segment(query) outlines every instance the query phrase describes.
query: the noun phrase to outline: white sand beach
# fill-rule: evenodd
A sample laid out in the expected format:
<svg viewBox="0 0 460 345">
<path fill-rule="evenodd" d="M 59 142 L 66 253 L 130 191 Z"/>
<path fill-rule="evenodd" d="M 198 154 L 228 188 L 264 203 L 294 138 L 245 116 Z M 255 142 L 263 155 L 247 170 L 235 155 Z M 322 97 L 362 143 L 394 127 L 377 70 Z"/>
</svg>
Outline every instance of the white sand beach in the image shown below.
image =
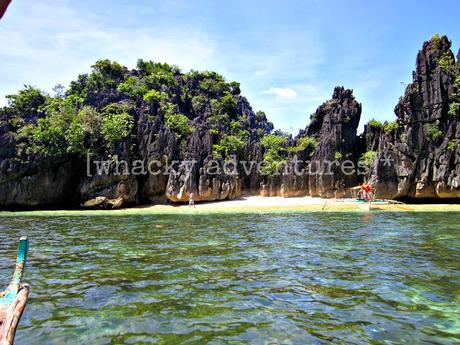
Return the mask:
<svg viewBox="0 0 460 345">
<path fill-rule="evenodd" d="M 69 215 L 111 215 L 118 216 L 127 215 L 168 214 L 186 214 L 191 215 L 195 214 L 222 213 L 265 213 L 288 212 L 366 212 L 358 203 L 350 199 L 327 199 L 307 197 L 294 197 L 290 198 L 276 197 L 247 196 L 236 200 L 229 200 L 221 201 L 196 203 L 195 207 L 190 207 L 186 204 L 167 204 L 145 205 L 128 208 L 112 210 L 44 210 L 11 212 L 9 211 L 1 211 L 0 216 L 17 216 L 21 215 L 44 216 Z M 460 212 L 460 204 L 400 204 L 396 205 L 376 205 L 372 207 L 372 212 Z"/>
<path fill-rule="evenodd" d="M 156 212 L 178 212 L 176 213 L 191 212 L 254 212 L 263 211 L 267 212 L 274 211 L 299 211 L 312 212 L 321 211 L 344 212 L 363 211 L 354 200 L 348 199 L 331 199 L 315 198 L 307 196 L 303 197 L 294 197 L 290 198 L 276 197 L 248 196 L 240 199 L 210 202 L 196 203 L 195 207 L 191 207 L 185 204 L 175 205 L 156 205 L 139 207 L 142 209 L 147 209 Z M 460 212 L 460 204 L 399 204 L 397 205 L 377 205 L 373 206 L 373 210 L 380 211 L 409 211 L 432 212 L 441 212 L 445 211 Z"/>
</svg>

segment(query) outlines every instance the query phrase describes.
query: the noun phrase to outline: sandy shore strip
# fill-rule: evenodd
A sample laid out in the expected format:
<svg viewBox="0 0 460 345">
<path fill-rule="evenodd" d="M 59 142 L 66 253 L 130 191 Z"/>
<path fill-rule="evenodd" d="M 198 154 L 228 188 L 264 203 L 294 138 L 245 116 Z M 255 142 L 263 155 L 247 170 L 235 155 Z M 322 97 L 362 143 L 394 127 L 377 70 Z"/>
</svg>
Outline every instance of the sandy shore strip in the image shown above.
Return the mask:
<svg viewBox="0 0 460 345">
<path fill-rule="evenodd" d="M 235 200 L 197 203 L 195 208 L 187 205 L 147 205 L 130 208 L 115 210 L 51 210 L 29 211 L 1 211 L 0 216 L 49 216 L 84 215 L 88 216 L 97 215 L 137 215 L 160 214 L 186 214 L 190 215 L 197 214 L 224 213 L 263 213 L 308 212 L 369 212 L 362 209 L 357 202 L 350 199 L 326 199 L 307 197 L 296 197 L 290 198 L 250 196 Z M 371 212 L 460 212 L 460 204 L 404 204 L 402 205 L 374 205 Z"/>
<path fill-rule="evenodd" d="M 215 202 L 197 203 L 195 208 L 187 205 L 154 205 L 141 208 L 156 211 L 172 211 L 176 210 L 181 213 L 181 211 L 194 212 L 205 211 L 228 212 L 242 212 L 246 213 L 262 211 L 270 212 L 283 211 L 295 211 L 316 212 L 320 211 L 333 212 L 361 212 L 363 211 L 357 202 L 351 199 L 328 199 L 308 197 L 294 197 L 290 198 L 274 197 L 249 196 L 236 200 L 230 200 Z M 373 206 L 372 211 L 397 211 L 440 212 L 447 211 L 460 212 L 460 204 L 407 204 L 395 205 L 377 205 Z"/>
</svg>

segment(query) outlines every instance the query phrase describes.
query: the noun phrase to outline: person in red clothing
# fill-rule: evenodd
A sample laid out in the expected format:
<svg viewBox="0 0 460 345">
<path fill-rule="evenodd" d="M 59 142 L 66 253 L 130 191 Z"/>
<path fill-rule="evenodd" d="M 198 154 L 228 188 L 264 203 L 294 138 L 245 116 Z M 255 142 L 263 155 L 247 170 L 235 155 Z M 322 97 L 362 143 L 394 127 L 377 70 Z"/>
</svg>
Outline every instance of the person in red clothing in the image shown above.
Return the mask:
<svg viewBox="0 0 460 345">
<path fill-rule="evenodd" d="M 11 1 L 12 0 L 0 0 L 0 19 L 1 19 L 6 11 L 7 8 Z"/>
<path fill-rule="evenodd" d="M 371 185 L 367 183 L 363 183 L 363 184 L 361 187 L 361 195 L 364 200 L 368 201 L 371 199 L 371 195 L 372 189 Z"/>
</svg>

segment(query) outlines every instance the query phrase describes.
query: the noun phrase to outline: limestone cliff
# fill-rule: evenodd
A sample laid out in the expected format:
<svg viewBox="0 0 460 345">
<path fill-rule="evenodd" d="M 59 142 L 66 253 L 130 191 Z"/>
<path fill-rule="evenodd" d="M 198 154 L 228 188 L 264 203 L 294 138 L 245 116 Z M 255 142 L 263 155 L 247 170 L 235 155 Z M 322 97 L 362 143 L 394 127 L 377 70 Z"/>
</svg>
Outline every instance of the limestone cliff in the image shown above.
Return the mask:
<svg viewBox="0 0 460 345">
<path fill-rule="evenodd" d="M 310 119 L 310 123 L 296 137 L 275 130 L 263 112 L 254 112 L 236 82 L 227 82 L 215 72 L 182 72 L 175 66 L 139 60 L 136 68 L 131 70 L 107 59 L 98 61 L 90 74 L 80 75 L 64 93 L 60 87 L 52 97 L 30 86 L 8 97 L 8 105 L 0 109 L 0 208 L 49 207 L 77 207 L 90 199 L 101 200 L 109 206 L 159 202 L 187 202 L 192 193 L 196 201 L 211 201 L 237 198 L 244 193 L 290 197 L 295 196 L 345 197 L 349 188 L 366 178 L 372 181 L 380 198 L 460 198 L 460 77 L 459 64 L 451 50 L 451 42 L 445 37 L 435 36 L 418 52 L 413 79 L 395 108 L 396 122 L 381 124 L 375 121 L 368 124 L 362 136 L 357 134 L 362 108 L 349 89 L 336 86 L 331 99 L 320 105 Z M 368 175 L 344 172 L 342 164 L 348 162 L 358 168 L 363 156 L 370 168 Z"/>
<path fill-rule="evenodd" d="M 459 66 L 450 48 L 452 43 L 445 37 L 436 36 L 424 43 L 422 48 L 418 53 L 412 82 L 406 88 L 405 93 L 398 102 L 395 111 L 397 117 L 395 126 L 389 130 L 380 132 L 377 158 L 372 176 L 372 180 L 377 187 L 378 195 L 387 198 L 460 198 L 460 124 L 459 120 L 460 110 L 460 87 Z M 391 158 L 391 165 L 385 160 Z M 369 130 L 368 138 L 372 137 Z"/>
</svg>

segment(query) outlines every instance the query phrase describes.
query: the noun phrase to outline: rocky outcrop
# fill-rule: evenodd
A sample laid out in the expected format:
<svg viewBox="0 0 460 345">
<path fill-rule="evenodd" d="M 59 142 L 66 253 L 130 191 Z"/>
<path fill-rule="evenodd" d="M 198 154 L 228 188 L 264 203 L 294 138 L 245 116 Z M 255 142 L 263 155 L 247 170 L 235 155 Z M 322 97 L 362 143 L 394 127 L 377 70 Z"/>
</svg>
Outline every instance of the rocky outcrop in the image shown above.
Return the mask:
<svg viewBox="0 0 460 345">
<path fill-rule="evenodd" d="M 377 189 L 378 196 L 388 198 L 458 198 L 460 194 L 460 131 L 459 112 L 460 90 L 459 67 L 450 48 L 452 43 L 445 37 L 436 37 L 424 44 L 418 54 L 412 83 L 407 86 L 405 93 L 396 106 L 397 126 L 390 131 L 382 131 L 379 138 L 378 155 L 372 175 L 372 180 Z"/>
<path fill-rule="evenodd" d="M 376 153 L 376 158 L 365 178 L 371 180 L 380 198 L 460 198 L 460 72 L 448 39 L 437 36 L 425 43 L 418 54 L 412 83 L 408 85 L 395 110 L 397 118 L 394 124 L 369 124 L 362 136 L 356 136 L 362 108 L 351 91 L 342 87 L 335 88 L 331 99 L 321 105 L 311 117 L 310 124 L 295 137 L 275 131 L 263 112 L 254 112 L 236 82 L 228 83 L 216 73 L 194 71 L 184 74 L 177 67 L 140 60 L 136 69 L 130 70 L 108 60 L 97 61 L 91 74 L 79 76 L 66 93 L 51 97 L 29 86 L 10 97 L 9 105 L 0 109 L 0 208 L 49 206 L 68 207 L 81 205 L 90 200 L 90 207 L 107 207 L 156 202 L 187 202 L 192 193 L 195 201 L 213 201 L 237 198 L 244 194 L 291 197 L 307 195 L 328 198 L 346 196 L 349 188 L 363 179 L 347 162 L 356 168 L 363 153 Z M 257 165 L 263 161 L 268 161 L 265 171 L 259 171 Z M 91 161 L 88 165 L 82 152 L 91 152 Z"/>
<path fill-rule="evenodd" d="M 244 130 L 249 133 L 249 138 L 244 147 L 234 152 L 231 156 L 224 159 L 215 157 L 214 145 L 216 141 L 215 136 L 210 133 L 209 120 L 212 115 L 211 109 L 204 108 L 194 120 L 195 130 L 188 139 L 185 151 L 179 153 L 178 159 L 181 163 L 177 166 L 173 166 L 166 184 L 165 196 L 173 202 L 187 202 L 192 193 L 195 201 L 214 201 L 238 198 L 242 192 L 242 188 L 250 189 L 253 184 L 257 183 L 258 177 L 255 170 L 248 174 L 242 174 L 240 161 L 255 161 L 261 158 L 260 137 L 257 130 L 267 133 L 273 127 L 268 126 L 266 118 L 258 121 L 255 114 L 247 101 L 244 97 L 239 96 L 236 109 L 237 117 L 246 124 Z M 223 128 L 222 131 L 226 131 L 230 128 Z M 247 178 L 241 179 L 241 174 Z"/>
<path fill-rule="evenodd" d="M 259 140 L 274 128 L 263 113 L 255 114 L 246 98 L 241 96 L 238 83 L 228 83 L 218 74 L 211 72 L 191 72 L 183 75 L 175 66 L 140 61 L 136 70 L 130 70 L 107 60 L 96 62 L 92 74 L 79 76 L 78 81 L 72 82 L 67 94 L 53 98 L 46 96 L 38 90 L 30 88 L 15 95 L 10 105 L 0 109 L 0 169 L 0 207 L 25 207 L 39 205 L 80 205 L 89 200 L 123 200 L 123 205 L 164 201 L 187 202 L 192 192 L 196 201 L 211 201 L 238 198 L 243 190 L 257 190 L 261 179 L 256 170 L 243 175 L 240 166 L 230 172 L 225 169 L 231 161 L 259 161 L 264 154 Z M 51 133 L 43 133 L 47 140 L 24 136 L 32 128 L 36 127 L 40 119 L 50 117 L 48 109 L 57 116 L 74 116 L 74 121 L 81 121 L 80 131 L 103 121 L 104 117 L 119 113 L 128 114 L 133 124 L 129 134 L 113 143 L 94 132 L 102 131 L 101 127 L 86 134 L 79 143 L 91 152 L 90 162 L 73 151 L 66 136 L 70 129 L 62 128 L 68 121 Z M 43 149 L 32 152 L 18 149 L 21 145 L 31 147 L 46 140 L 58 143 L 56 150 Z M 78 112 L 88 106 L 93 117 L 90 122 L 83 122 Z M 83 103 L 61 115 L 58 112 L 71 107 L 65 100 L 73 97 Z M 133 173 L 136 163 L 142 166 L 141 172 Z M 53 102 L 60 105 L 48 108 Z M 116 138 L 118 133 L 108 133 Z"/>
<path fill-rule="evenodd" d="M 348 188 L 356 184 L 357 180 L 356 174 L 346 175 L 343 170 L 339 165 L 345 160 L 356 162 L 359 156 L 357 149 L 357 128 L 359 124 L 362 109 L 361 104 L 357 102 L 353 96 L 352 90 L 347 90 L 342 87 L 336 87 L 334 91 L 332 99 L 320 106 L 313 116 L 311 124 L 307 127 L 307 134 L 316 137 L 319 144 L 312 157 L 312 164 L 316 164 L 312 171 L 317 173 L 311 175 L 309 183 L 310 191 L 310 196 L 317 196 L 329 198 L 334 197 L 345 197 Z"/>
<path fill-rule="evenodd" d="M 33 161 L 26 165 L 11 159 L 1 161 L 0 166 L 0 205 L 7 208 L 14 208 L 20 206 L 39 207 L 46 206 L 53 206 L 68 207 L 72 205 L 77 201 L 76 187 L 76 178 L 75 174 L 76 168 L 74 162 L 68 160 L 54 161 Z"/>
<path fill-rule="evenodd" d="M 289 197 L 309 195 L 315 197 L 332 198 L 336 197 L 340 198 L 346 196 L 348 188 L 356 184 L 358 180 L 356 172 L 350 174 L 349 169 L 343 170 L 341 165 L 345 161 L 352 161 L 355 167 L 361 152 L 360 139 L 357 135 L 357 128 L 359 124 L 361 113 L 361 104 L 356 101 L 351 90 L 336 86 L 331 99 L 321 105 L 311 117 L 311 121 L 305 130 L 301 131 L 297 137 L 288 145 L 295 148 L 308 136 L 315 143 L 314 147 L 309 145 L 290 154 L 288 158 L 288 163 L 278 178 L 272 179 L 267 183 L 261 185 L 261 194 L 267 196 L 278 195 Z"/>
<path fill-rule="evenodd" d="M 100 196 L 95 198 L 87 201 L 81 205 L 83 208 L 90 209 L 115 209 L 120 208 L 123 204 L 124 201 L 122 197 L 120 197 L 115 199 L 111 199 L 104 197 Z"/>
<path fill-rule="evenodd" d="M 233 174 L 224 172 L 223 164 L 218 164 L 222 162 L 214 161 L 211 156 L 204 160 L 203 165 L 199 165 L 186 161 L 179 166 L 177 170 L 172 171 L 169 176 L 168 182 L 166 188 L 166 197 L 173 202 L 187 202 L 192 193 L 194 201 L 212 201 L 230 199 L 235 199 L 241 195 L 241 184 L 237 173 Z M 219 170 L 223 172 L 217 174 L 214 172 Z"/>
</svg>

